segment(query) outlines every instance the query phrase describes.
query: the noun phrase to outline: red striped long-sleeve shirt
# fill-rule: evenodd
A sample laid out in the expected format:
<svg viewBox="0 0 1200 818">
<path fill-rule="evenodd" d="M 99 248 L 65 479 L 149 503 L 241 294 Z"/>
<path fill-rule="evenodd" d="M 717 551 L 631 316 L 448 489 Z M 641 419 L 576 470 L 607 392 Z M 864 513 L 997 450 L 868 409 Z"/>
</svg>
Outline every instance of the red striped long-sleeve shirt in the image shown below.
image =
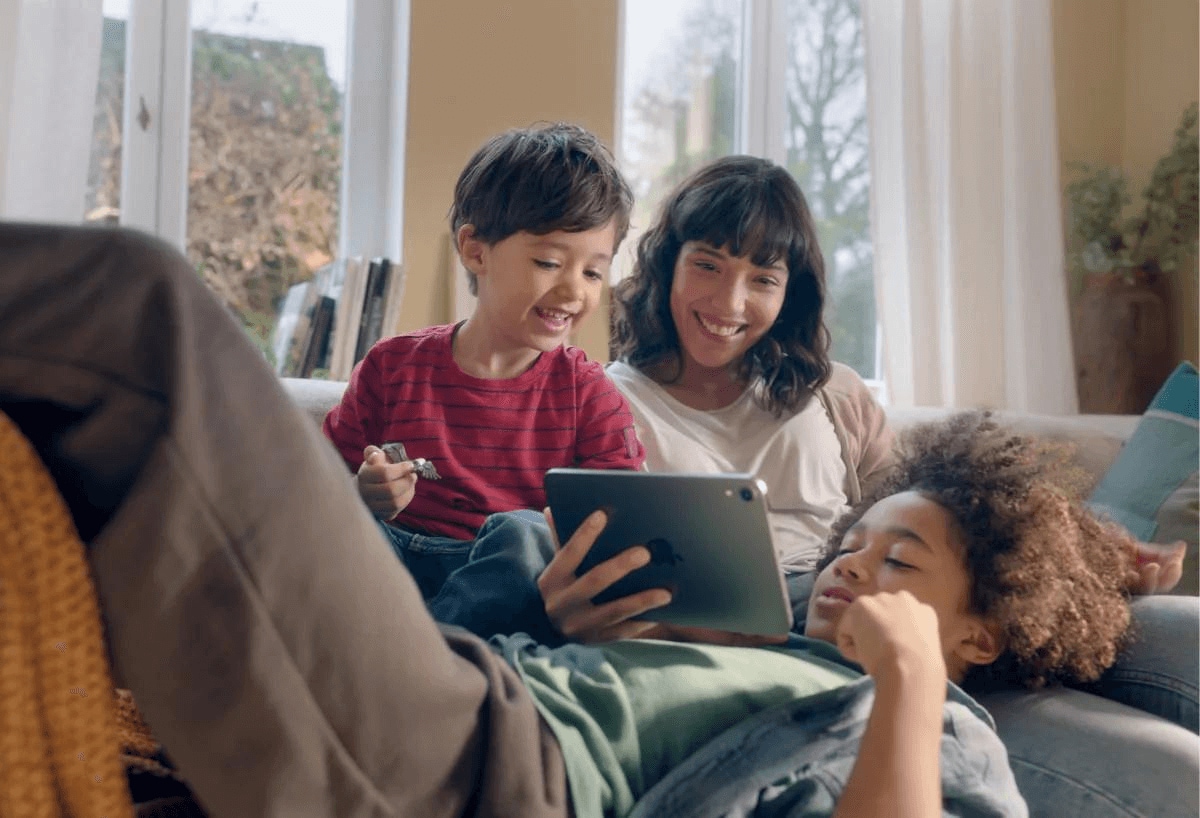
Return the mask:
<svg viewBox="0 0 1200 818">
<path fill-rule="evenodd" d="M 639 469 L 644 459 L 644 448 L 636 436 L 629 406 L 598 363 L 589 361 L 581 349 L 563 346 L 542 354 L 529 370 L 511 379 L 480 379 L 464 373 L 452 358 L 453 325 L 443 325 L 389 338 L 376 344 L 354 370 L 342 400 L 326 417 L 322 428 L 354 472 L 361 466 L 365 446 L 400 441 L 410 457 L 430 459 L 443 479 L 418 480 L 413 500 L 392 522 L 405 528 L 460 539 L 472 539 L 488 514 L 517 509 L 541 509 L 546 505 L 542 476 L 552 467 Z"/>
</svg>

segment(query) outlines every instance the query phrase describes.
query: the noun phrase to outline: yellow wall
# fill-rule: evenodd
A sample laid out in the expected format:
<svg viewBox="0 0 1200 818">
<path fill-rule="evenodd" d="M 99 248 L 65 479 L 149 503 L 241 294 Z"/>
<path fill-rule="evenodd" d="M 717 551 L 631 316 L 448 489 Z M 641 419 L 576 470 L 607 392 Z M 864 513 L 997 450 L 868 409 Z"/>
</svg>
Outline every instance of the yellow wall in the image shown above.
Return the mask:
<svg viewBox="0 0 1200 818">
<path fill-rule="evenodd" d="M 1122 166 L 1130 181 L 1130 191 L 1136 198 L 1147 182 L 1154 163 L 1169 147 L 1185 105 L 1200 98 L 1200 4 L 1195 0 L 1053 0 L 1059 141 L 1063 185 L 1070 179 L 1065 166 L 1072 161 L 1102 162 Z M 1181 271 L 1173 280 L 1178 357 L 1197 361 L 1197 270 L 1194 260 L 1190 270 Z"/>
<path fill-rule="evenodd" d="M 618 25 L 618 0 L 412 0 L 404 209 L 405 292 L 398 331 L 406 331 L 451 320 L 446 276 L 450 267 L 447 214 L 457 176 L 470 156 L 488 137 L 503 130 L 541 120 L 569 120 L 590 128 L 612 147 L 615 132 Z M 607 360 L 607 316 L 601 306 L 574 339 L 593 358 Z"/>
<path fill-rule="evenodd" d="M 1121 160 L 1124 119 L 1124 52 L 1123 45 L 1125 0 L 1055 0 L 1052 7 L 1054 31 L 1056 99 L 1060 157 L 1063 164 L 1061 176 L 1067 182 L 1066 164 L 1069 160 L 1119 164 Z"/>
</svg>

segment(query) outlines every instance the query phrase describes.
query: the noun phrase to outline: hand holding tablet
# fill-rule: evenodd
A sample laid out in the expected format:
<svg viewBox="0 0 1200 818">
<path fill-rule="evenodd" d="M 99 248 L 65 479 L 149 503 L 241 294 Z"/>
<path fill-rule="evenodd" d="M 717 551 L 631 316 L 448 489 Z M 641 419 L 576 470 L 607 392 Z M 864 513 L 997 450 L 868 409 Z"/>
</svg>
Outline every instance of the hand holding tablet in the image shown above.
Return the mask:
<svg viewBox="0 0 1200 818">
<path fill-rule="evenodd" d="M 545 486 L 557 537 L 564 544 L 591 513 L 601 508 L 609 520 L 575 570 L 577 576 L 639 544 L 649 550 L 649 562 L 626 575 L 592 597 L 597 606 L 651 589 L 665 588 L 672 594 L 669 604 L 641 613 L 636 619 L 750 634 L 785 634 L 791 626 L 791 609 L 772 543 L 765 496 L 765 485 L 746 474 L 662 474 L 608 470 L 554 469 L 546 473 Z"/>
</svg>

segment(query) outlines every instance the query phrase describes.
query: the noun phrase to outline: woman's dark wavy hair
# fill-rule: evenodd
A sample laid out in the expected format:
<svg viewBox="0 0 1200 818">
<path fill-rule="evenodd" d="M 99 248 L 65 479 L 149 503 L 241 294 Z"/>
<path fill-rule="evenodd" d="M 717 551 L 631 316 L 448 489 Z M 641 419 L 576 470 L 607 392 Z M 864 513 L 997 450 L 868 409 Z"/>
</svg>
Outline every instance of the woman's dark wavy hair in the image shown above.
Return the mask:
<svg viewBox="0 0 1200 818">
<path fill-rule="evenodd" d="M 992 622 L 1000 630 L 1004 651 L 994 664 L 974 668 L 966 682 L 976 688 L 1016 683 L 1035 688 L 1051 682 L 1085 682 L 1094 680 L 1113 663 L 1131 622 L 1125 583 L 1133 566 L 1134 542 L 1128 533 L 1113 523 L 1096 518 L 1078 501 L 1079 470 L 1066 464 L 1065 450 L 1012 433 L 984 412 L 966 412 L 944 421 L 914 427 L 903 439 L 898 464 L 834 525 L 820 570 L 832 562 L 847 531 L 881 498 L 914 490 L 944 508 L 956 523 L 970 580 L 970 611 Z"/>
<path fill-rule="evenodd" d="M 731 156 L 714 161 L 688 176 L 665 200 L 651 229 L 639 240 L 634 271 L 614 288 L 612 299 L 610 357 L 642 370 L 652 365 L 674 361 L 677 378 L 683 368 L 678 336 L 670 311 L 670 294 L 676 262 L 684 242 L 702 241 L 764 267 L 785 260 L 789 274 L 784 303 L 777 321 L 763 338 L 746 353 L 738 374 L 748 382 L 758 384 L 757 396 L 760 406 L 777 414 L 797 408 L 812 390 L 824 384 L 830 376 L 829 333 L 822 318 L 826 292 L 824 264 L 809 207 L 799 186 L 784 169 L 767 160 L 746 156 Z"/>
</svg>

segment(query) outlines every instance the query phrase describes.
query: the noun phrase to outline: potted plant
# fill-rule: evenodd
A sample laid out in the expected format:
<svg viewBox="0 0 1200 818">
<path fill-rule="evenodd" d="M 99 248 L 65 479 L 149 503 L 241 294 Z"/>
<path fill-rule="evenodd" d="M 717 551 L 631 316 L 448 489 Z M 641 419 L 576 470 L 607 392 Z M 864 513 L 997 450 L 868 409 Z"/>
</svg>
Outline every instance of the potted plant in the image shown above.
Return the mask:
<svg viewBox="0 0 1200 818">
<path fill-rule="evenodd" d="M 1131 212 L 1126 177 L 1116 168 L 1079 163 L 1072 165 L 1075 175 L 1064 191 L 1068 202 L 1067 261 L 1076 297 L 1072 316 L 1081 412 L 1141 413 L 1174 364 L 1169 304 L 1172 278 L 1194 274 L 1197 243 L 1200 178 L 1200 145 L 1197 138 L 1197 103 L 1192 103 L 1185 111 L 1170 150 L 1159 159 L 1140 198 L 1140 207 Z"/>
</svg>

